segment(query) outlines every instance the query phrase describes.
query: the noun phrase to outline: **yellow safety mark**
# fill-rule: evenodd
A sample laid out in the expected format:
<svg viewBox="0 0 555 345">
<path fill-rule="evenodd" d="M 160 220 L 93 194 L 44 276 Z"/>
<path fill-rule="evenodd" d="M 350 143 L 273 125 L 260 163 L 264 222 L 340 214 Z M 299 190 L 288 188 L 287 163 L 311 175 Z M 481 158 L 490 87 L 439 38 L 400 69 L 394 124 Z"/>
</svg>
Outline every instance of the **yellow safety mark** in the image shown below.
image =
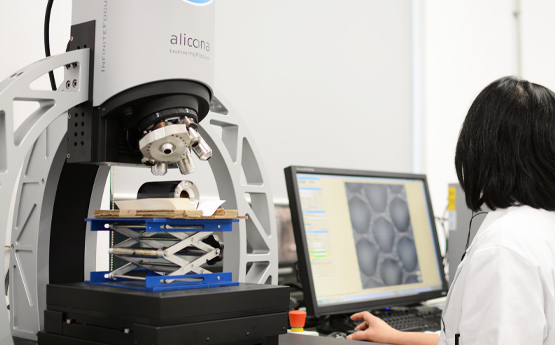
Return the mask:
<svg viewBox="0 0 555 345">
<path fill-rule="evenodd" d="M 448 190 L 448 209 L 449 211 L 453 211 L 456 210 L 456 188 L 454 187 L 449 187 Z"/>
</svg>

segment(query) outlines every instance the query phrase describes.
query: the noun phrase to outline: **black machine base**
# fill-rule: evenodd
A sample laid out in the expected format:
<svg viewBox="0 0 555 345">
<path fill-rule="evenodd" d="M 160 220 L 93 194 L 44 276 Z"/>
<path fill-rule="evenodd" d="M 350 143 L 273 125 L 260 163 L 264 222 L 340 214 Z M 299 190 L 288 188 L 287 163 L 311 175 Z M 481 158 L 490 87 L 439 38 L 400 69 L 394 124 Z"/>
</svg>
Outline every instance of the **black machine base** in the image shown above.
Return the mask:
<svg viewBox="0 0 555 345">
<path fill-rule="evenodd" d="M 38 334 L 38 345 L 98 345 L 138 345 L 211 344 L 272 345 L 278 343 L 278 335 L 286 333 L 288 325 L 289 297 L 289 287 L 249 284 L 227 287 L 156 292 L 148 292 L 89 285 L 82 283 L 47 285 L 47 309 L 45 313 L 44 331 Z"/>
</svg>

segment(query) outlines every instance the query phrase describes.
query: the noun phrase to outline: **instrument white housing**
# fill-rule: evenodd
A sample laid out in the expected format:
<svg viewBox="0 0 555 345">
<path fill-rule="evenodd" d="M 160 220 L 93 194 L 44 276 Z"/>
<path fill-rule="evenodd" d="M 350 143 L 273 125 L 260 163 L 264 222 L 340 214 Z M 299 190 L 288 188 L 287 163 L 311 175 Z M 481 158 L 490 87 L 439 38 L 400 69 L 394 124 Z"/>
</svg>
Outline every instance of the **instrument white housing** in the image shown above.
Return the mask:
<svg viewBox="0 0 555 345">
<path fill-rule="evenodd" d="M 198 4 L 182 0 L 73 0 L 72 25 L 96 20 L 95 37 L 94 64 L 93 106 L 99 106 L 115 95 L 132 87 L 165 80 L 186 79 L 202 83 L 212 92 L 214 73 L 214 31 L 215 7 L 213 0 Z"/>
</svg>

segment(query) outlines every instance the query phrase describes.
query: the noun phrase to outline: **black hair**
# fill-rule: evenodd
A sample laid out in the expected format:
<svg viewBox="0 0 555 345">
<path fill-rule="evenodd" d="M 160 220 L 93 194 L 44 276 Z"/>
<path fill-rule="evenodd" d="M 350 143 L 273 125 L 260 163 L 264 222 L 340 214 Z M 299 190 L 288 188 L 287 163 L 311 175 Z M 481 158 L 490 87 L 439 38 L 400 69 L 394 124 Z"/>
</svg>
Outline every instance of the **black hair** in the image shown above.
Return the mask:
<svg viewBox="0 0 555 345">
<path fill-rule="evenodd" d="M 477 97 L 472 104 L 462 126 L 456 148 L 455 165 L 458 178 L 465 195 L 467 206 L 474 211 L 479 211 L 484 202 L 490 209 L 505 208 L 514 205 L 524 205 L 549 210 L 555 210 L 555 93 L 542 86 L 512 77 L 505 77 L 495 81 L 486 87 Z"/>
</svg>

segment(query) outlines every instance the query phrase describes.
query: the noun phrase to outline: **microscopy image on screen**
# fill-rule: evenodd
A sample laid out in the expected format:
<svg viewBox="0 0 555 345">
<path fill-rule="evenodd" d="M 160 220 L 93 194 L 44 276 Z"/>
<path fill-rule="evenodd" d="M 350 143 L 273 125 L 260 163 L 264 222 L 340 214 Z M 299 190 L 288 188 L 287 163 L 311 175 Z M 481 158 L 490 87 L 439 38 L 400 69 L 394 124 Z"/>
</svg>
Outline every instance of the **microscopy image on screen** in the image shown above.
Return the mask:
<svg viewBox="0 0 555 345">
<path fill-rule="evenodd" d="M 365 289 L 406 284 L 420 283 L 422 280 L 407 201 L 406 191 L 404 185 L 398 184 L 393 185 L 374 183 L 353 183 L 345 182 L 345 188 L 349 206 L 349 210 L 362 284 Z"/>
</svg>

